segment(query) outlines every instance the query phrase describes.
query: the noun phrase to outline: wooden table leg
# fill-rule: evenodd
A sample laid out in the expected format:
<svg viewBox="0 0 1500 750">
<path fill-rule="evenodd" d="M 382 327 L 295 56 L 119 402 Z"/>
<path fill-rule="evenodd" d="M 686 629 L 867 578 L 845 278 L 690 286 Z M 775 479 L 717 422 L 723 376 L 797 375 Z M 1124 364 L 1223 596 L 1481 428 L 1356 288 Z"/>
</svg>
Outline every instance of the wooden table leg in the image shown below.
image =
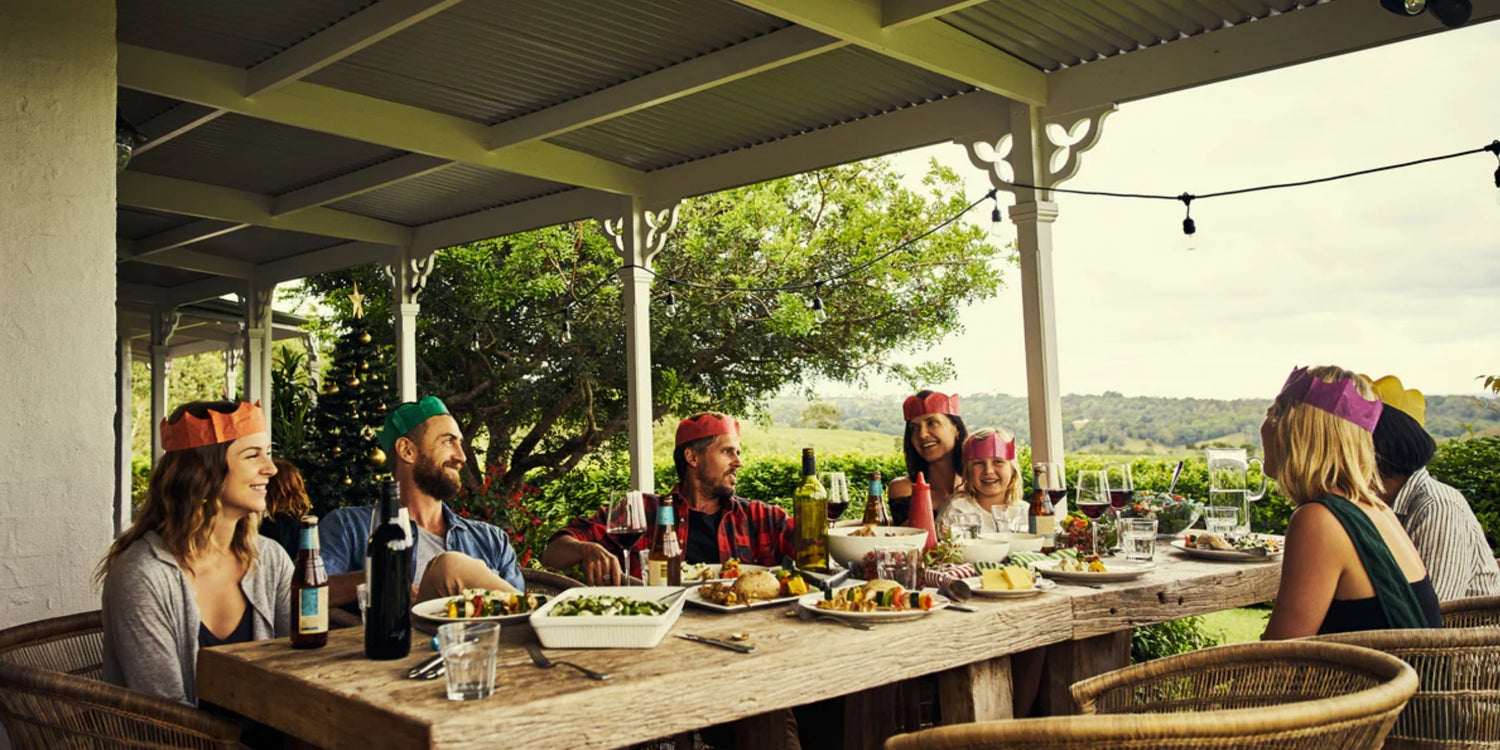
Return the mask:
<svg viewBox="0 0 1500 750">
<path fill-rule="evenodd" d="M 880 750 L 887 738 L 904 731 L 905 719 L 902 697 L 905 692 L 904 683 L 891 683 L 844 697 L 843 728 L 843 750 Z"/>
<path fill-rule="evenodd" d="M 1131 631 L 1125 630 L 1084 639 L 1054 644 L 1047 647 L 1046 662 L 1041 698 L 1043 714 L 1050 716 L 1073 715 L 1080 712 L 1073 700 L 1069 689 L 1072 683 L 1129 665 Z"/>
<path fill-rule="evenodd" d="M 1011 661 L 1009 655 L 945 671 L 938 675 L 938 695 L 941 723 L 947 725 L 1013 718 Z"/>
<path fill-rule="evenodd" d="M 739 720 L 734 724 L 735 742 L 736 750 L 790 750 L 801 746 L 795 740 L 795 724 L 790 710 L 779 710 Z"/>
</svg>

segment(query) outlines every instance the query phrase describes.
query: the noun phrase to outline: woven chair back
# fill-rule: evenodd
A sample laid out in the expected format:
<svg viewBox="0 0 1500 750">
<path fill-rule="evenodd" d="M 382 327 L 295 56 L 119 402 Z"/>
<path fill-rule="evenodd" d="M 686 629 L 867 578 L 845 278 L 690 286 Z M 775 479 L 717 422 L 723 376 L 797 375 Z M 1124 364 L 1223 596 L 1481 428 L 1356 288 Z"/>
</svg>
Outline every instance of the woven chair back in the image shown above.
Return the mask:
<svg viewBox="0 0 1500 750">
<path fill-rule="evenodd" d="M 1441 602 L 1440 607 L 1444 628 L 1468 628 L 1500 625 L 1500 596 L 1452 600 Z"/>
<path fill-rule="evenodd" d="M 522 573 L 528 593 L 546 595 L 551 596 L 568 589 L 583 586 L 582 582 L 560 574 L 539 569 L 523 568 Z"/>
<path fill-rule="evenodd" d="M 1482 627 L 1463 629 L 1417 629 L 1368 631 L 1321 636 L 1314 639 L 1350 644 L 1378 650 L 1401 659 L 1415 668 L 1421 683 L 1418 690 L 1401 714 L 1386 741 L 1386 748 L 1500 748 L 1500 628 Z"/>
</svg>

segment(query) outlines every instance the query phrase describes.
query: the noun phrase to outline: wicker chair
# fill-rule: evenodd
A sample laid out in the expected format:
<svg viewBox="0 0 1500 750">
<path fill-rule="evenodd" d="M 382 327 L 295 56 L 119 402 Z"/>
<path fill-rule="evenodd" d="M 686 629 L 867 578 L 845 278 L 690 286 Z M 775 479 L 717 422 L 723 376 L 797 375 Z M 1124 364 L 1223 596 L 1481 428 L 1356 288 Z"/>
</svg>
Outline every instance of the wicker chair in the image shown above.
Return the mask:
<svg viewBox="0 0 1500 750">
<path fill-rule="evenodd" d="M 528 593 L 539 594 L 551 596 L 568 589 L 583 586 L 582 582 L 561 574 L 540 569 L 523 568 L 522 573 Z"/>
<path fill-rule="evenodd" d="M 1401 714 L 1386 741 L 1386 748 L 1420 749 L 1500 747 L 1500 628 L 1477 628 L 1410 629 L 1366 631 L 1320 636 L 1310 640 L 1329 641 L 1371 648 L 1396 656 L 1415 668 L 1422 685 Z"/>
<path fill-rule="evenodd" d="M 165 748 L 241 748 L 239 724 L 191 707 L 102 682 L 102 625 L 100 612 L 96 611 L 24 624 L 0 631 L 0 719 L 15 750 L 49 750 L 53 748 L 135 748 L 141 750 Z"/>
<path fill-rule="evenodd" d="M 1374 651 L 1340 644 L 1294 641 L 1223 646 L 1143 663 L 1075 683 L 1070 690 L 1086 715 L 988 722 L 939 728 L 889 738 L 885 750 L 967 750 L 1016 748 L 1101 750 L 1171 748 L 1314 748 L 1318 750 L 1377 748 L 1418 685 L 1415 671 L 1399 659 Z"/>
<path fill-rule="evenodd" d="M 1444 628 L 1464 628 L 1500 625 L 1500 596 L 1493 596 L 1444 601 L 1440 605 Z"/>
</svg>

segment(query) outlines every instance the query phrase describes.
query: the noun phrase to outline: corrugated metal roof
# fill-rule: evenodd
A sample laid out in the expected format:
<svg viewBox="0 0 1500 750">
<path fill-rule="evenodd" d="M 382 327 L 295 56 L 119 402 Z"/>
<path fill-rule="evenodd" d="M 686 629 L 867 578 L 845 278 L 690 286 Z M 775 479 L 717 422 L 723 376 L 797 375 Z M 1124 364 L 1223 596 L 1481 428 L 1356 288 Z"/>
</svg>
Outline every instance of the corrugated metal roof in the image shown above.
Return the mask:
<svg viewBox="0 0 1500 750">
<path fill-rule="evenodd" d="M 247 68 L 266 59 L 371 4 L 373 0 L 117 0 L 117 38 L 121 42 Z"/>
<path fill-rule="evenodd" d="M 182 104 L 176 100 L 130 89 L 119 88 L 117 98 L 117 105 L 120 111 L 127 119 L 132 124 L 138 127 L 148 120 Z"/>
<path fill-rule="evenodd" d="M 181 215 L 164 213 L 122 206 L 117 208 L 116 236 L 137 239 L 191 223 L 195 219 Z"/>
<path fill-rule="evenodd" d="M 309 81 L 488 123 L 493 123 L 550 106 L 784 27 L 789 23 L 723 0 L 561 0 L 539 3 L 528 0 L 468 0 L 308 77 Z"/>
<path fill-rule="evenodd" d="M 270 262 L 344 243 L 344 241 L 323 236 L 263 227 L 250 226 L 240 230 L 217 236 L 204 242 L 191 246 L 196 250 L 227 258 L 259 264 Z"/>
<path fill-rule="evenodd" d="M 672 165 L 971 91 L 971 86 L 862 49 L 850 46 L 551 139 L 555 143 L 646 170 Z"/>
<path fill-rule="evenodd" d="M 1317 2 L 1308 0 L 1276 0 L 1269 2 L 1248 0 L 1067 0 L 993 0 L 941 17 L 942 21 L 1034 65 L 1048 71 L 1116 55 L 1224 27 L 1226 23 L 1235 25 Z"/>
<path fill-rule="evenodd" d="M 117 281 L 125 283 L 164 287 L 171 287 L 215 277 L 200 273 L 165 266 L 134 262 L 118 264 L 117 269 Z"/>
<path fill-rule="evenodd" d="M 367 143 L 235 115 L 225 115 L 209 122 L 132 160 L 129 169 L 262 193 L 280 193 L 398 156 L 403 152 Z"/>
<path fill-rule="evenodd" d="M 333 204 L 329 207 L 414 226 L 568 189 L 569 185 L 500 172 L 469 165 L 455 165 L 439 171 L 401 182 Z"/>
</svg>

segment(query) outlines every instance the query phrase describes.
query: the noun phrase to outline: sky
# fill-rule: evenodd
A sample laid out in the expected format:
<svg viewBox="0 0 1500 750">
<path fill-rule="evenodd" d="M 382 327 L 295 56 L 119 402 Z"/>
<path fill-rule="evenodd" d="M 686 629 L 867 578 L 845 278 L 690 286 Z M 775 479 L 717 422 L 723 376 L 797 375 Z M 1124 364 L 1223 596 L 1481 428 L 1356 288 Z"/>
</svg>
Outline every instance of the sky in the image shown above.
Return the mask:
<svg viewBox="0 0 1500 750">
<path fill-rule="evenodd" d="M 1378 377 L 1391 372 L 1428 394 L 1478 393 L 1477 375 L 1500 372 L 1500 217 L 1494 180 L 1496 158 L 1486 153 L 1327 184 L 1196 202 L 1193 207 L 1200 247 L 1191 253 L 1182 248 L 1181 203 L 1060 195 L 1054 234 L 1054 276 L 1062 392 L 1213 398 L 1271 398 L 1293 365 L 1333 363 Z M 1500 138 L 1500 97 L 1488 71 L 1500 70 L 1500 23 L 1490 23 L 1121 105 L 1067 188 L 1131 192 L 1200 193 L 1323 176 L 1480 147 Z M 932 387 L 952 392 L 1026 394 L 1019 270 L 1012 267 L 1000 296 L 962 311 L 963 329 L 911 358 L 952 357 L 958 377 Z M 990 186 L 957 145 L 944 144 L 891 157 L 914 183 L 932 157 L 966 175 L 969 196 L 982 195 Z M 904 393 L 900 383 L 873 383 L 868 391 L 820 387 L 828 395 Z M 1014 226 L 1006 222 L 995 236 L 1000 243 L 1015 239 Z M 970 215 L 989 226 L 988 208 Z"/>
</svg>

